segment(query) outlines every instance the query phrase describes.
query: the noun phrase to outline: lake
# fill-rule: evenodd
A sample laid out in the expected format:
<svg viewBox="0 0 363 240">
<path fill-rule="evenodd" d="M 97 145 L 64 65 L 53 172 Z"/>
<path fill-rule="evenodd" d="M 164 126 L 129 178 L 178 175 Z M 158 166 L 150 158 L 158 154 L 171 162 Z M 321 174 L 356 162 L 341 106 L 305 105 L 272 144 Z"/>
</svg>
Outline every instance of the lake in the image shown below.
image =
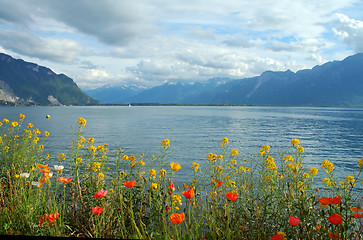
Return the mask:
<svg viewBox="0 0 363 240">
<path fill-rule="evenodd" d="M 49 107 L 45 106 L 29 107 L 5 107 L 0 107 L 0 118 L 7 118 L 11 121 L 18 121 L 20 112 L 26 115 L 25 124 L 30 122 L 42 132 L 49 131 L 50 135 L 47 140 L 45 152 L 51 152 L 52 157 L 51 163 L 56 163 L 57 154 L 63 152 L 67 154 L 78 118 L 83 117 L 88 121 L 83 135 L 87 138 L 93 137 L 97 145 L 108 143 L 110 150 L 119 147 L 124 149 L 128 155 L 151 154 L 157 153 L 162 139 L 166 138 L 170 140 L 172 152 L 168 161 L 181 163 L 182 169 L 176 175 L 175 180 L 181 183 L 188 179 L 188 175 L 192 174 L 190 167 L 193 161 L 203 164 L 206 159 L 206 155 L 210 152 L 220 154 L 221 139 L 225 137 L 229 139 L 230 147 L 238 150 L 239 154 L 247 158 L 251 153 L 256 154 L 263 144 L 267 144 L 271 146 L 270 154 L 276 158 L 280 151 L 291 150 L 290 140 L 297 137 L 305 150 L 305 159 L 306 167 L 316 167 L 320 169 L 319 175 L 323 176 L 321 165 L 322 160 L 327 159 L 335 164 L 336 174 L 341 177 L 349 175 L 356 169 L 357 161 L 363 157 L 363 108 L 286 107 L 228 106 L 91 106 L 84 107 L 78 106 L 65 106 Z M 46 119 L 48 113 L 50 118 Z"/>
</svg>

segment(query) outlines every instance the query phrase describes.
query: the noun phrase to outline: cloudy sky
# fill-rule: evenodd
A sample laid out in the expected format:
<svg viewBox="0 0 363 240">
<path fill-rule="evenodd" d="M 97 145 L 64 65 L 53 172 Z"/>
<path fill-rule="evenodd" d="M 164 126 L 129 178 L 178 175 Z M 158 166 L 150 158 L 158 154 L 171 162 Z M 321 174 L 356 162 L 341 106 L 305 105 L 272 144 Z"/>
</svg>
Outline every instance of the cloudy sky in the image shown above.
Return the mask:
<svg viewBox="0 0 363 240">
<path fill-rule="evenodd" d="M 118 85 L 125 84 L 134 84 L 148 86 L 160 85 L 165 82 L 182 81 L 192 82 L 208 80 L 213 77 L 243 78 L 259 75 L 265 70 L 282 71 L 289 69 L 293 71 L 308 68 L 334 60 L 341 60 L 350 55 L 363 51 L 363 0 L 248 0 L 104 0 L 100 1 L 92 0 L 0 0 L 0 52 L 48 67 L 57 73 L 63 73 L 69 76 L 83 89 L 99 87 L 106 84 Z"/>
</svg>

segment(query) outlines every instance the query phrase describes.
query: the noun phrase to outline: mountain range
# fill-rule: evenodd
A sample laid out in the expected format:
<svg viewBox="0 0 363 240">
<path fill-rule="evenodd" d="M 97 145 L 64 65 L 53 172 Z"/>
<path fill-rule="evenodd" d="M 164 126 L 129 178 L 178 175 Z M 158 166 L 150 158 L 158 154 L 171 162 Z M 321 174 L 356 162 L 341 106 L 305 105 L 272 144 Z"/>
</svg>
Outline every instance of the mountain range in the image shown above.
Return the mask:
<svg viewBox="0 0 363 240">
<path fill-rule="evenodd" d="M 26 62 L 20 59 L 15 59 L 8 55 L 0 53 L 0 104 L 8 104 L 12 105 L 16 104 L 31 105 L 89 105 L 98 104 L 99 101 L 89 96 L 80 89 L 72 79 L 63 74 L 56 74 L 51 69 L 38 65 L 34 63 Z"/>
<path fill-rule="evenodd" d="M 128 86 L 116 86 L 106 85 L 100 88 L 82 91 L 72 79 L 63 74 L 56 74 L 51 69 L 19 59 L 15 59 L 8 55 L 0 53 L 0 104 L 49 105 L 81 105 L 108 104 L 228 104 L 255 105 L 283 105 L 306 106 L 363 106 L 363 52 L 348 57 L 341 61 L 334 61 L 319 65 L 311 69 L 306 69 L 295 72 L 289 71 L 267 71 L 258 76 L 240 79 L 220 78 L 213 78 L 203 82 L 188 83 L 182 82 L 166 83 L 155 87 L 149 88 L 132 85 Z"/>
<path fill-rule="evenodd" d="M 205 82 L 198 82 L 190 84 L 181 82 L 171 83 L 166 83 L 162 85 L 147 89 L 127 86 L 119 87 L 115 87 L 109 86 L 91 90 L 85 91 L 89 95 L 97 99 L 102 103 L 163 103 L 186 104 L 231 104 L 264 105 L 327 106 L 363 106 L 363 53 L 359 53 L 348 57 L 341 61 L 334 61 L 323 64 L 310 69 L 299 70 L 295 73 L 289 70 L 281 72 L 271 71 L 267 71 L 258 76 L 240 79 L 218 78 L 213 78 Z"/>
</svg>

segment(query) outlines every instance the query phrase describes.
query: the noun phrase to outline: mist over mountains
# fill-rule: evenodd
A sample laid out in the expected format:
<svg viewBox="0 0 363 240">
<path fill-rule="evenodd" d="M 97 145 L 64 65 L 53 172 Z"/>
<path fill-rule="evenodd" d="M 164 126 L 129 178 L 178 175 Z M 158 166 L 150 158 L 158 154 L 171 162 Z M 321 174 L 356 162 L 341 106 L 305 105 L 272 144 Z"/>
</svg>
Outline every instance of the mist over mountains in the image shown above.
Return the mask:
<svg viewBox="0 0 363 240">
<path fill-rule="evenodd" d="M 89 95 L 97 99 L 102 103 L 164 103 L 187 104 L 237 104 L 260 105 L 329 106 L 363 106 L 363 54 L 359 53 L 348 57 L 341 61 L 337 61 L 329 62 L 311 69 L 300 70 L 295 73 L 289 70 L 281 72 L 266 71 L 259 76 L 241 79 L 213 78 L 205 82 L 198 82 L 191 84 L 179 82 L 173 83 L 168 83 L 148 89 L 144 89 L 133 86 L 113 87 L 109 86 L 85 91 Z"/>
</svg>

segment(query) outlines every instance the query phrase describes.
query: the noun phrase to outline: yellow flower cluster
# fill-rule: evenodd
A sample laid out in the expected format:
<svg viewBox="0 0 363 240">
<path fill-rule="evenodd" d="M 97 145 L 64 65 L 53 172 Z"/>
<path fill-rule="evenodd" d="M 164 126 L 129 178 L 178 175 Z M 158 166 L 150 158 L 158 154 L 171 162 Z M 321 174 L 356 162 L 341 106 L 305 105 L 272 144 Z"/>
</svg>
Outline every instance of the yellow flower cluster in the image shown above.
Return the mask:
<svg viewBox="0 0 363 240">
<path fill-rule="evenodd" d="M 178 163 L 174 163 L 173 161 L 170 165 L 173 171 L 177 171 L 181 169 L 181 165 Z"/>
<path fill-rule="evenodd" d="M 197 172 L 199 168 L 199 164 L 194 162 L 193 161 L 191 168 L 194 169 L 195 172 Z"/>
<path fill-rule="evenodd" d="M 100 171 L 101 163 L 97 162 L 93 162 L 93 166 L 90 168 L 95 172 Z"/>
<path fill-rule="evenodd" d="M 316 168 L 313 168 L 309 169 L 309 171 L 312 175 L 316 175 L 318 173 L 318 169 Z"/>
<path fill-rule="evenodd" d="M 322 183 L 327 185 L 330 186 L 333 184 L 333 183 L 330 178 L 324 178 L 322 181 Z"/>
<path fill-rule="evenodd" d="M 86 120 L 83 118 L 79 118 L 78 120 L 78 124 L 81 126 L 85 127 L 86 123 Z"/>
<path fill-rule="evenodd" d="M 172 204 L 175 205 L 182 205 L 182 197 L 180 195 L 176 194 L 175 193 L 172 197 Z M 179 209 L 177 206 L 176 209 Z"/>
<path fill-rule="evenodd" d="M 207 156 L 209 161 L 216 162 L 217 157 L 218 156 L 212 153 L 208 153 Z M 223 156 L 222 159 L 223 161 Z"/>
<path fill-rule="evenodd" d="M 274 158 L 270 156 L 268 156 L 266 160 L 266 163 L 268 167 L 272 170 L 276 170 L 277 168 L 277 167 L 274 161 Z"/>
<path fill-rule="evenodd" d="M 293 157 L 292 157 L 288 155 L 287 155 L 284 157 L 285 163 L 289 161 L 293 161 L 294 160 Z"/>
<path fill-rule="evenodd" d="M 328 170 L 323 170 L 327 173 L 329 172 L 327 171 L 332 172 L 334 168 L 334 164 L 327 160 L 323 160 L 321 164 L 323 168 L 325 168 Z"/>
<path fill-rule="evenodd" d="M 159 172 L 159 178 L 160 178 L 166 175 L 166 170 L 165 169 L 161 169 Z"/>
<path fill-rule="evenodd" d="M 170 141 L 167 139 L 163 139 L 161 145 L 162 145 L 166 148 L 170 147 Z"/>
<path fill-rule="evenodd" d="M 291 163 L 286 166 L 285 169 L 289 170 L 295 173 L 299 172 L 299 171 L 302 166 L 302 164 L 298 162 L 297 162 L 293 164 L 291 164 Z"/>
<path fill-rule="evenodd" d="M 262 145 L 262 149 L 260 151 L 259 149 L 259 154 L 262 155 L 266 153 L 267 155 L 269 153 L 270 147 L 269 145 Z"/>
<path fill-rule="evenodd" d="M 226 138 L 221 139 L 222 145 L 228 145 L 229 143 L 229 142 L 228 138 L 224 137 Z"/>
<path fill-rule="evenodd" d="M 232 156 L 236 156 L 238 153 L 238 151 L 234 149 L 232 149 L 230 155 Z"/>
<path fill-rule="evenodd" d="M 347 183 L 351 183 L 354 184 L 355 182 L 355 178 L 352 176 L 347 176 L 345 179 Z"/>
<path fill-rule="evenodd" d="M 156 183 L 152 183 L 152 187 L 153 189 L 157 189 L 158 188 L 158 184 Z"/>
<path fill-rule="evenodd" d="M 150 177 L 156 176 L 156 172 L 155 169 L 151 169 L 147 172 L 149 172 Z"/>
<path fill-rule="evenodd" d="M 291 143 L 294 147 L 296 145 L 300 145 L 300 143 L 298 139 L 295 138 L 291 140 Z"/>
</svg>

